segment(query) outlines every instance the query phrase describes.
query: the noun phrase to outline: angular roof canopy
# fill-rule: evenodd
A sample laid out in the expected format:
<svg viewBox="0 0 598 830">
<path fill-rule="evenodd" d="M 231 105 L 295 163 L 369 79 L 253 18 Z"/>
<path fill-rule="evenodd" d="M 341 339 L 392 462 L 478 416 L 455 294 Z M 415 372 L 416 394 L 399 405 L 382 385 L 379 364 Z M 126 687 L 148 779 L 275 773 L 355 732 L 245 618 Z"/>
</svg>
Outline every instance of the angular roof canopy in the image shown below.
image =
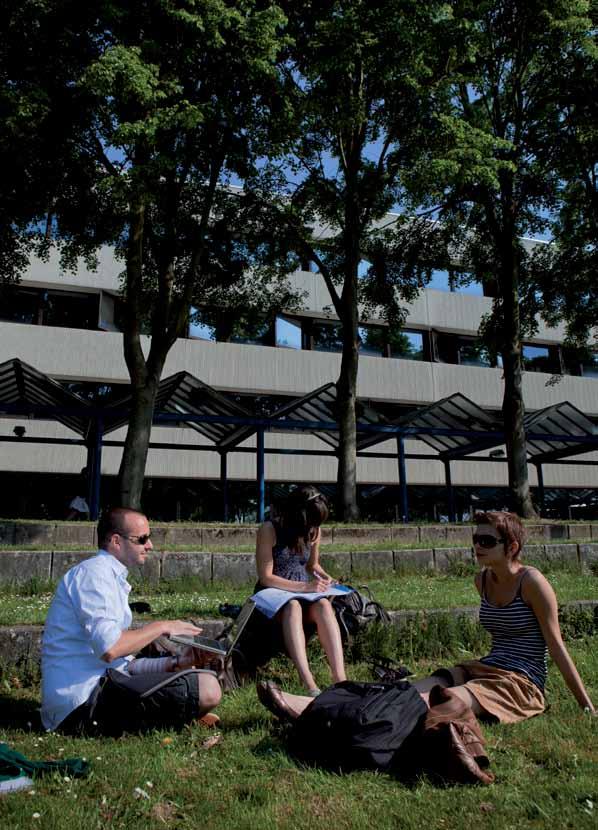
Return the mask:
<svg viewBox="0 0 598 830">
<path fill-rule="evenodd" d="M 570 402 L 562 402 L 525 416 L 524 423 L 527 436 L 527 450 L 531 460 L 535 462 L 547 462 L 572 455 L 585 453 L 594 450 L 598 450 L 598 427 Z"/>
<path fill-rule="evenodd" d="M 180 421 L 169 422 L 174 426 L 180 424 L 195 430 L 219 446 L 227 444 L 232 446 L 250 435 L 256 429 L 250 426 L 239 427 L 238 420 L 252 418 L 251 413 L 187 372 L 182 371 L 162 380 L 159 385 L 154 411 L 158 413 L 180 414 Z M 103 416 L 105 434 L 128 424 L 132 396 L 129 394 L 105 409 Z M 231 424 L 196 420 L 191 420 L 185 416 L 234 418 L 238 422 Z"/>
<path fill-rule="evenodd" d="M 30 416 L 57 421 L 83 437 L 87 436 L 90 423 L 91 409 L 89 402 L 67 390 L 59 383 L 17 358 L 0 363 L 0 413 Z"/>
<path fill-rule="evenodd" d="M 396 425 L 407 431 L 407 437 L 419 439 L 435 450 L 442 456 L 447 458 L 463 456 L 499 445 L 504 442 L 499 421 L 461 393 L 456 393 L 425 407 L 415 410 L 397 421 Z"/>
<path fill-rule="evenodd" d="M 338 428 L 318 430 L 317 422 L 330 426 L 338 423 L 338 408 L 336 384 L 329 383 L 278 409 L 269 417 L 273 420 L 281 420 L 285 422 L 302 422 L 307 425 L 303 428 L 286 428 L 283 423 L 280 428 L 273 426 L 270 431 L 285 432 L 304 432 L 315 436 L 336 451 L 340 445 Z M 389 421 L 372 407 L 357 401 L 357 427 L 358 431 L 357 446 L 358 451 L 374 443 L 389 439 L 389 435 L 374 435 L 369 431 L 360 435 L 359 428 L 364 425 L 368 427 L 389 426 Z"/>
<path fill-rule="evenodd" d="M 335 383 L 329 383 L 283 406 L 266 418 L 255 415 L 187 372 L 183 371 L 161 380 L 155 406 L 155 422 L 186 426 L 205 436 L 221 450 L 232 449 L 261 428 L 277 432 L 302 432 L 316 436 L 335 452 L 339 446 L 337 389 Z M 499 418 L 490 414 L 459 392 L 427 406 L 420 408 L 393 422 L 376 410 L 375 406 L 357 402 L 357 450 L 360 451 L 397 435 L 421 440 L 437 452 L 442 459 L 461 458 L 504 444 L 503 428 Z M 16 358 L 0 364 L 0 414 L 10 414 L 56 420 L 83 437 L 87 437 L 93 420 L 99 414 L 97 408 L 87 400 L 63 388 L 61 384 Z M 533 463 L 544 463 L 598 449 L 598 426 L 571 403 L 563 402 L 525 416 L 528 456 Z M 128 424 L 132 395 L 128 395 L 101 409 L 103 433 L 108 433 Z M 161 415 L 181 417 L 160 419 Z"/>
</svg>

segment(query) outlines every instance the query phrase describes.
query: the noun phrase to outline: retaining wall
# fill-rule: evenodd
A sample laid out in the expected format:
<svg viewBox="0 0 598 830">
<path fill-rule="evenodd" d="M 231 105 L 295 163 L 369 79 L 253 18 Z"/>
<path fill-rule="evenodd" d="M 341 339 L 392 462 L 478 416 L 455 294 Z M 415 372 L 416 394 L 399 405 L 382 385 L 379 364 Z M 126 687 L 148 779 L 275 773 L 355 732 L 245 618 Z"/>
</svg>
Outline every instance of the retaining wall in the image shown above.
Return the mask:
<svg viewBox="0 0 598 830">
<path fill-rule="evenodd" d="M 329 526 L 322 528 L 323 542 L 350 543 L 391 542 L 432 548 L 438 543 L 471 544 L 473 525 L 439 524 L 441 525 L 343 526 Z M 88 523 L 64 523 L 4 521 L 0 520 L 0 545 L 62 547 L 72 546 L 84 548 L 95 548 L 97 541 L 95 525 Z M 177 546 L 243 545 L 255 543 L 256 525 L 201 526 L 152 523 L 152 539 L 157 549 L 167 549 Z M 526 524 L 527 538 L 529 543 L 542 543 L 573 540 L 598 541 L 598 523 L 569 524 L 565 523 Z"/>
<path fill-rule="evenodd" d="M 325 548 L 321 552 L 322 566 L 336 578 L 341 579 L 389 575 L 395 573 L 432 570 L 442 572 L 450 571 L 457 563 L 474 563 L 472 547 L 438 547 L 346 552 L 327 552 Z M 153 583 L 163 580 L 191 579 L 198 584 L 225 583 L 236 585 L 251 583 L 256 579 L 255 558 L 253 553 L 227 553 L 154 551 L 142 567 L 131 569 L 131 578 Z M 34 580 L 42 582 L 59 580 L 70 567 L 96 554 L 91 551 L 66 551 L 0 550 L 0 584 L 24 584 Z M 527 544 L 524 553 L 526 562 L 538 564 L 559 562 L 570 566 L 582 568 L 598 564 L 598 543 Z"/>
<path fill-rule="evenodd" d="M 41 656 L 41 640 L 44 626 L 0 626 L 0 670 L 39 667 Z M 456 618 L 465 617 L 472 619 L 478 619 L 479 606 L 465 606 L 447 609 L 412 610 L 388 611 L 392 624 L 399 628 L 411 620 L 438 614 L 448 614 Z M 207 636 L 215 637 L 219 635 L 229 620 L 195 620 L 204 630 Z M 578 609 L 590 610 L 598 618 L 598 601 L 589 600 L 566 603 L 561 610 L 571 611 Z M 133 627 L 138 627 L 142 623 L 134 622 Z"/>
</svg>

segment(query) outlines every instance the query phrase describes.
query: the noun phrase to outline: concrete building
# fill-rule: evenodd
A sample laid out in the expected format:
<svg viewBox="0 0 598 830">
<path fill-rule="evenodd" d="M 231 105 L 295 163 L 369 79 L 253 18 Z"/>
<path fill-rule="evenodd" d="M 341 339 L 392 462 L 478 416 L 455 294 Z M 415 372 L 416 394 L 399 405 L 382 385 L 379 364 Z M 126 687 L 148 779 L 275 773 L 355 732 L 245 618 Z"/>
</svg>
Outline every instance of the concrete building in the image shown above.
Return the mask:
<svg viewBox="0 0 598 830">
<path fill-rule="evenodd" d="M 503 392 L 502 368 L 492 365 L 476 339 L 481 316 L 490 309 L 491 302 L 475 284 L 464 291 L 451 291 L 447 275 L 436 274 L 433 282 L 410 307 L 403 331 L 392 332 L 377 320 L 363 320 L 358 396 L 392 419 L 459 391 L 488 412 L 500 412 Z M 17 357 L 80 394 L 100 396 L 126 390 L 128 378 L 118 326 L 119 264 L 108 249 L 102 250 L 96 273 L 82 266 L 75 274 L 61 273 L 56 257 L 45 263 L 34 259 L 21 283 L 7 292 L 0 311 L 0 361 Z M 301 270 L 290 277 L 307 295 L 302 312 L 282 315 L 232 342 L 214 342 L 212 329 L 191 324 L 188 338 L 178 340 L 167 360 L 163 377 L 185 370 L 255 412 L 267 411 L 337 379 L 340 363 L 340 348 L 334 316 L 329 313 L 330 301 L 320 274 Z M 76 476 L 86 462 L 85 447 L 14 442 L 0 442 L 0 476 L 9 499 L 4 502 L 4 514 L 61 516 L 76 485 Z M 564 330 L 541 325 L 535 338 L 524 346 L 524 393 L 528 412 L 568 400 L 598 424 L 598 360 L 590 354 L 570 354 L 563 348 Z M 147 466 L 148 504 L 163 518 L 218 518 L 220 461 L 217 453 L 151 449 Z M 597 513 L 596 467 L 583 462 L 598 460 L 598 451 L 567 463 L 547 464 L 543 469 L 547 511 L 577 517 Z M 363 514 L 385 520 L 396 518 L 398 472 L 394 439 L 373 448 L 388 457 L 361 457 L 357 463 Z M 451 472 L 461 513 L 480 503 L 501 505 L 508 474 L 499 448 L 491 462 L 454 461 Z M 444 467 L 438 460 L 408 457 L 431 452 L 420 440 L 407 443 L 407 475 L 413 516 L 435 518 L 446 513 Z M 286 482 L 308 481 L 332 487 L 336 478 L 335 457 L 267 454 L 265 474 L 271 495 Z M 234 451 L 227 462 L 235 516 L 250 517 L 255 488 L 255 455 Z M 72 434 L 57 422 L 6 417 L 0 418 L 0 436 L 12 437 L 16 425 L 25 427 L 27 437 L 65 438 Z M 318 438 L 304 434 L 266 433 L 266 451 L 284 447 L 311 450 L 327 449 Z M 152 440 L 163 444 L 207 444 L 192 430 L 161 426 L 153 429 Z M 122 450 L 106 446 L 102 457 L 103 503 L 110 500 Z M 112 440 L 123 440 L 125 429 L 109 435 Z M 536 484 L 535 469 L 530 466 L 530 483 Z"/>
</svg>

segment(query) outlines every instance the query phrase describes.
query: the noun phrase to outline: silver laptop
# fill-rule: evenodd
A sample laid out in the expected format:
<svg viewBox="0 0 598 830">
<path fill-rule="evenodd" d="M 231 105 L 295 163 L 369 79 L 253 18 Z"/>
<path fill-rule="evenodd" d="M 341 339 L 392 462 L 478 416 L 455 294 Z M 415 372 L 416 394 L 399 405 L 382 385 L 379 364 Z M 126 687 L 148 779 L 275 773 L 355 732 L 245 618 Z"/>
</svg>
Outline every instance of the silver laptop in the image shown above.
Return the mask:
<svg viewBox="0 0 598 830">
<path fill-rule="evenodd" d="M 180 644 L 197 648 L 204 651 L 213 653 L 226 659 L 231 654 L 251 616 L 255 608 L 255 603 L 252 599 L 248 599 L 245 603 L 238 616 L 234 621 L 229 632 L 229 640 L 228 645 L 221 641 L 199 635 L 195 637 L 189 637 L 182 635 L 173 635 L 169 638 L 175 642 Z"/>
</svg>

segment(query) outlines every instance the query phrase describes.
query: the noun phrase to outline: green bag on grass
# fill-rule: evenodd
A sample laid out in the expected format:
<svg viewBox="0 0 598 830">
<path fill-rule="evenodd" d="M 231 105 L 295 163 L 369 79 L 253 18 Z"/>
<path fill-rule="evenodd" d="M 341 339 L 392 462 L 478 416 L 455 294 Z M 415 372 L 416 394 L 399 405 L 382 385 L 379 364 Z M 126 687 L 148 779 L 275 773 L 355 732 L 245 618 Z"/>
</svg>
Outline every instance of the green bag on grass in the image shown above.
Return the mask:
<svg viewBox="0 0 598 830">
<path fill-rule="evenodd" d="M 89 772 L 89 763 L 81 758 L 73 758 L 56 761 L 33 761 L 12 749 L 6 743 L 0 743 L 0 793 L 21 789 L 29 786 L 32 778 L 52 772 L 57 772 L 74 777 L 85 777 Z"/>
</svg>

